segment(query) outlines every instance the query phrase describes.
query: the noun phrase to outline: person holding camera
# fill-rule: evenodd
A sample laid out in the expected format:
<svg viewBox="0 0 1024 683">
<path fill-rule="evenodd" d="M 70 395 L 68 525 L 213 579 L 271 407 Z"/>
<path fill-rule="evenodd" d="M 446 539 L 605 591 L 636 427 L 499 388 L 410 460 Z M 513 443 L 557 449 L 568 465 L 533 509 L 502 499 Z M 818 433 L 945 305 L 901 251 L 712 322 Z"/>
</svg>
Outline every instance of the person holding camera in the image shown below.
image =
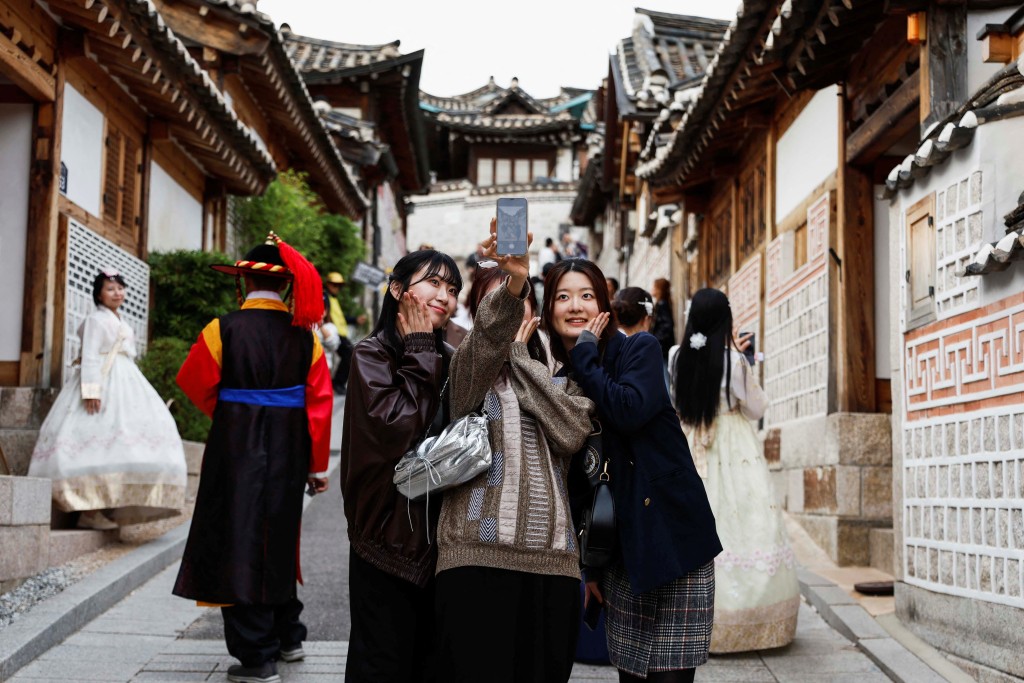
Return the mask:
<svg viewBox="0 0 1024 683">
<path fill-rule="evenodd" d="M 744 353 L 751 345 L 751 335 L 742 335 L 737 343 L 732 337 L 733 319 L 727 296 L 717 289 L 702 289 L 694 294 L 682 343 L 671 363 L 674 400 L 717 521 L 724 550 L 716 559 L 715 619 L 710 652 L 725 653 L 782 647 L 795 637 L 800 597 L 796 573 L 796 560 L 788 540 L 781 509 L 776 500 L 762 445 L 751 422 L 762 418 L 768 402 L 756 378 Z"/>
<path fill-rule="evenodd" d="M 693 680 L 695 668 L 707 661 L 714 614 L 715 576 L 714 557 L 722 550 L 715 528 L 715 520 L 667 392 L 660 346 L 656 338 L 643 331 L 628 337 L 609 325 L 610 308 L 605 277 L 597 266 L 586 260 L 565 260 L 554 265 L 545 282 L 544 324 L 550 332 L 553 356 L 564 364 L 565 371 L 596 404 L 614 503 L 619 550 L 606 568 L 587 568 L 586 601 L 597 600 L 606 604 L 606 631 L 610 658 L 622 682 L 684 683 Z"/>
<path fill-rule="evenodd" d="M 489 470 L 471 481 L 445 492 L 438 532 L 437 599 L 439 678 L 447 683 L 472 683 L 482 678 L 499 683 L 567 682 L 572 670 L 579 620 L 579 561 L 566 484 L 569 461 L 590 434 L 593 404 L 574 383 L 551 378 L 530 290 L 528 256 L 500 256 L 496 251 L 496 227 L 492 220 L 490 236 L 481 244 L 485 257 L 497 262 L 498 268 L 478 271 L 469 297 L 475 324 L 452 358 L 450 377 L 453 419 L 482 409 L 486 413 L 493 458 Z"/>
</svg>

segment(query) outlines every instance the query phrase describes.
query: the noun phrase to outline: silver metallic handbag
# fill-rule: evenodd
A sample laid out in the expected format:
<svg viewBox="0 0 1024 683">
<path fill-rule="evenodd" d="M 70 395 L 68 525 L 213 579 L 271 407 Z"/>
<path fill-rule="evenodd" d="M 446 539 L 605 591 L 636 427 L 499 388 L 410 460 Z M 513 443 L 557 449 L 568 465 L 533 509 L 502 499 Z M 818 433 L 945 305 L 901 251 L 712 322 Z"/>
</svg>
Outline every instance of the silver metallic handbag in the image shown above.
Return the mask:
<svg viewBox="0 0 1024 683">
<path fill-rule="evenodd" d="M 488 417 L 484 414 L 471 413 L 452 422 L 435 437 L 428 437 L 414 449 L 407 452 L 396 465 L 393 481 L 400 493 L 411 500 L 419 500 L 429 495 L 467 482 L 489 469 L 493 458 L 488 435 Z"/>
</svg>

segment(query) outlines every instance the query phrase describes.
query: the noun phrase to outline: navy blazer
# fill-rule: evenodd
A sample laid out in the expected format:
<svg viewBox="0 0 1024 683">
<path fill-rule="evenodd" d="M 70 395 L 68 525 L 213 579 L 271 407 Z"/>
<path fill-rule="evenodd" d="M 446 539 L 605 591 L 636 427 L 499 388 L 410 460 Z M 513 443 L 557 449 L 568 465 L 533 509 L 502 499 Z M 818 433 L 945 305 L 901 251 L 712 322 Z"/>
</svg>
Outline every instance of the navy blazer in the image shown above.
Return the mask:
<svg viewBox="0 0 1024 683">
<path fill-rule="evenodd" d="M 611 484 L 614 494 L 621 554 L 634 593 L 643 593 L 668 583 L 709 562 L 722 551 L 709 501 L 667 392 L 660 344 L 655 337 L 645 332 L 628 337 L 620 333 L 609 339 L 602 360 L 596 343 L 580 343 L 571 350 L 572 375 L 588 397 L 595 402 L 603 430 L 603 448 L 610 461 Z"/>
</svg>

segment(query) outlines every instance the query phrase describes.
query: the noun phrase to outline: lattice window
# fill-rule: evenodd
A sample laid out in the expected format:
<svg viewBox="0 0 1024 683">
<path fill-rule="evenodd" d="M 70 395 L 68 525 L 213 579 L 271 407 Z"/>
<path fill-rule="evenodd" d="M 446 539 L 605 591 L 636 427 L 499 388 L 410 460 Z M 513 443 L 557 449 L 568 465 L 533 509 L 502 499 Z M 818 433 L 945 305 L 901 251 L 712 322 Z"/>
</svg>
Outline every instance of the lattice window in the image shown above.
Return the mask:
<svg viewBox="0 0 1024 683">
<path fill-rule="evenodd" d="M 707 246 L 706 252 L 709 256 L 709 284 L 716 284 L 729 274 L 730 264 L 730 250 L 732 230 L 732 211 L 729 202 L 723 202 L 720 206 L 713 210 L 711 221 L 711 230 L 706 232 Z"/>
<path fill-rule="evenodd" d="M 91 295 L 93 280 L 101 267 L 112 267 L 120 271 L 127 284 L 126 297 L 119 311 L 123 319 L 132 327 L 136 337 L 136 345 L 140 356 L 144 354 L 148 335 L 149 287 L 149 266 L 123 249 L 73 220 L 68 219 L 67 275 L 65 299 L 64 362 L 66 368 L 80 355 L 81 343 L 78 332 L 86 317 L 96 309 Z M 71 374 L 65 372 L 65 382 Z"/>
<path fill-rule="evenodd" d="M 765 162 L 763 156 L 754 166 L 746 171 L 740 178 L 739 182 L 738 231 L 740 261 L 745 260 L 761 243 L 766 236 L 765 219 Z"/>
<path fill-rule="evenodd" d="M 105 152 L 103 202 L 103 217 L 115 231 L 122 244 L 133 244 L 137 243 L 141 182 L 141 147 L 137 140 L 121 131 L 108 118 L 105 145 Z"/>
</svg>

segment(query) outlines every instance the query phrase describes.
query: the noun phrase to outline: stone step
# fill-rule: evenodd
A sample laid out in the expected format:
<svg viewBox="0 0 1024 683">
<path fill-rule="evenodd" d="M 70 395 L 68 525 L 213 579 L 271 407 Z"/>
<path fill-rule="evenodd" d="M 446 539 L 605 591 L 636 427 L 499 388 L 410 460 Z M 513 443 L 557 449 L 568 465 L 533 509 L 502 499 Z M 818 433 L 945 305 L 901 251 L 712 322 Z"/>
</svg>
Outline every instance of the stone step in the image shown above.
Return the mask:
<svg viewBox="0 0 1024 683">
<path fill-rule="evenodd" d="M 3 451 L 5 462 L 10 468 L 10 472 L 3 471 L 3 465 L 0 465 L 0 475 L 8 474 L 12 475 L 23 476 L 27 474 L 33 450 L 38 439 L 38 429 L 16 429 L 0 428 L 0 447 Z"/>
<path fill-rule="evenodd" d="M 894 560 L 894 532 L 892 528 L 874 528 L 869 531 L 869 544 L 870 566 L 891 575 L 896 576 Z"/>
<path fill-rule="evenodd" d="M 48 566 L 53 567 L 61 565 L 82 555 L 92 552 L 118 540 L 118 530 L 104 531 L 85 529 L 74 529 L 72 530 L 51 530 L 50 535 Z"/>
</svg>

